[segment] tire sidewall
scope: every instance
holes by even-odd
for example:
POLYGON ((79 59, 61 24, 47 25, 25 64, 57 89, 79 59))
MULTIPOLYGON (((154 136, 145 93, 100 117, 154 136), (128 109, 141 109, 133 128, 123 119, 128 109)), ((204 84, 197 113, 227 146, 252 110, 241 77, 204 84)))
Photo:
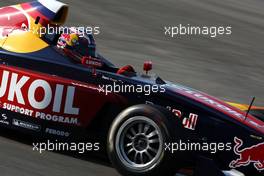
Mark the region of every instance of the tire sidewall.
POLYGON ((169 117, 166 117, 165 110, 158 107, 147 105, 137 105, 129 108, 120 113, 117 117, 113 122, 110 128, 107 142, 108 154, 110 159, 112 163, 118 170, 122 174, 129 176, 140 176, 155 175, 161 172, 165 172, 169 173, 171 168, 168 166, 172 163, 172 159, 171 155, 167 154, 164 148, 164 143, 172 141, 174 137, 173 133, 174 134, 172 126, 169 122, 169 117), (163 139, 162 151, 159 158, 155 164, 151 167, 144 171, 134 170, 130 168, 125 166, 121 161, 118 156, 115 145, 117 133, 122 124, 131 118, 135 117, 138 116, 143 116, 152 120, 158 127, 161 132, 163 139), (164 168, 168 168, 165 171, 164 168))

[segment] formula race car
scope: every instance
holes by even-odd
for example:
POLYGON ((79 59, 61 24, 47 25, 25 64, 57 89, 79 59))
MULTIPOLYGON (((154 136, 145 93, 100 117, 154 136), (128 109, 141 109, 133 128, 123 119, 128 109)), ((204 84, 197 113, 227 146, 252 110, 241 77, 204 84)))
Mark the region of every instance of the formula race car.
POLYGON ((160 77, 149 73, 153 67, 151 62, 144 62, 144 74, 137 73, 132 66, 128 65, 121 68, 117 67, 97 52, 95 43, 92 35, 78 28, 60 28, 66 22, 69 6, 58 1, 41 0, 12 6, 0 8, 0 126, 5 128, 58 138, 73 139, 83 135, 96 136, 102 140, 101 145, 106 147, 109 158, 112 164, 122 175, 131 176, 145 176, 174 175, 176 170, 186 167, 193 167, 196 175, 237 175, 241 174, 253 176, 263 174, 264 166, 264 108, 224 102, 216 98, 196 90, 164 80, 160 77), (49 32, 48 28, 59 29, 54 32, 49 32))

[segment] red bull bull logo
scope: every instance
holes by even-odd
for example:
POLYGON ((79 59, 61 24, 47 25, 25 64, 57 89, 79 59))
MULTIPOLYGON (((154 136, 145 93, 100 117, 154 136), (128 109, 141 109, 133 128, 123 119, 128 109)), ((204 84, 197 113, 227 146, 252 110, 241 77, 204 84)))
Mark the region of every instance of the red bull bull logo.
POLYGON ((234 153, 240 157, 237 159, 232 161, 229 166, 231 167, 229 168, 236 168, 244 166, 249 166, 247 165, 253 164, 256 169, 260 171, 264 170, 264 142, 247 148, 241 149, 243 142, 242 140, 236 137, 235 136, 234 141, 236 144, 234 148, 234 153))

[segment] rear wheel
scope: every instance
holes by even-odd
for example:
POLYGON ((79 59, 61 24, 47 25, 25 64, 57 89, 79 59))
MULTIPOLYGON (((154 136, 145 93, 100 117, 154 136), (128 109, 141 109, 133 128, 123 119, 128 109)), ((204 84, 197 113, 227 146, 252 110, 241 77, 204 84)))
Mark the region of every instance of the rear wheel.
POLYGON ((172 163, 172 158, 170 153, 164 151, 164 144, 174 139, 174 133, 169 122, 168 118, 174 118, 171 114, 160 108, 155 108, 148 105, 138 105, 129 108, 118 115, 114 121, 110 129, 108 139, 108 151, 109 157, 113 164, 120 173, 127 176, 145 176, 149 175, 153 176, 162 174, 167 176, 172 175, 176 172, 174 170, 176 163, 172 163))

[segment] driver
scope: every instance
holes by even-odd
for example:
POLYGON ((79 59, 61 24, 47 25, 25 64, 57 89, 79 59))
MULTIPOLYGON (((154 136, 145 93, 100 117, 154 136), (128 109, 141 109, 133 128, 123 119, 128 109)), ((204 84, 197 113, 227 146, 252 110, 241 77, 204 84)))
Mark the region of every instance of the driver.
MULTIPOLYGON (((71 58, 77 62, 81 62, 83 57, 89 57, 93 58, 98 59, 96 52, 96 46, 94 38, 92 34, 86 34, 77 28, 73 27, 71 28, 65 28, 65 29, 60 36, 57 43, 57 48, 62 51, 63 54, 71 58)), ((119 68, 116 73, 118 74, 127 75, 125 74, 135 73, 135 71, 133 67, 129 65, 126 65, 126 66, 119 68)))
POLYGON ((96 46, 95 41, 92 35, 90 34, 85 34, 80 30, 77 28, 65 28, 63 32, 59 38, 57 44, 57 48, 58 48, 66 55, 78 62, 82 61, 81 60, 84 56, 89 57, 96 58, 96 46))

